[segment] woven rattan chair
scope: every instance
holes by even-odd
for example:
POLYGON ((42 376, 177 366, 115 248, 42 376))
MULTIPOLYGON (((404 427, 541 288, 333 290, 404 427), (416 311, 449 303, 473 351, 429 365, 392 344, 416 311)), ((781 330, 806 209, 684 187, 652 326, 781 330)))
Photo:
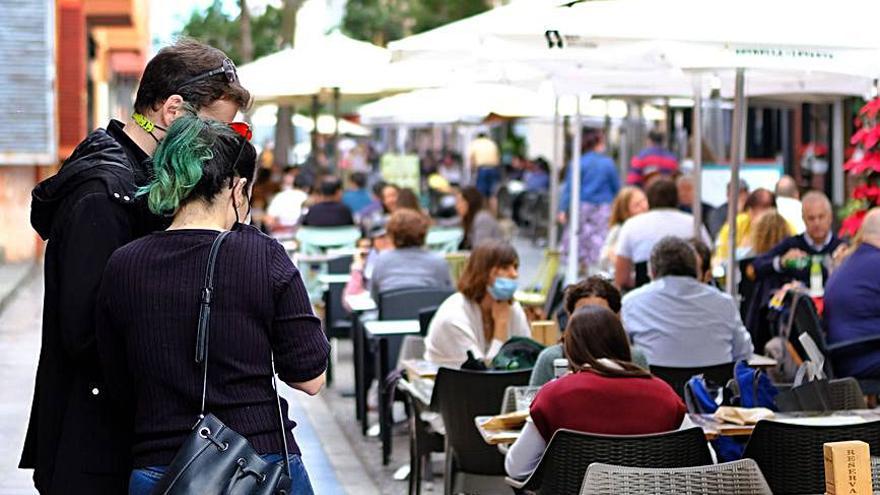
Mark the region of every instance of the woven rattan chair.
POLYGON ((774 494, 781 495, 789 494, 824 493, 825 488, 824 469, 823 444, 828 442, 858 440, 868 443, 872 452, 880 452, 880 421, 838 426, 808 426, 769 421, 759 421, 755 428, 744 451, 743 457, 753 459, 759 466, 774 494))
POLYGON ((516 397, 516 390, 519 389, 532 392, 536 392, 541 388, 538 386, 510 386, 505 389, 504 395, 502 401, 500 413, 504 414, 516 411, 517 410, 516 397))
POLYGON ((772 495, 768 485, 756 463, 749 458, 737 461, 713 465, 679 468, 640 468, 617 466, 599 463, 594 463, 589 466, 580 495, 772 495))
POLYGON ((518 490, 546 495, 566 495, 579 493, 588 466, 593 463, 600 462, 618 465, 659 468, 689 467, 711 464, 712 460, 703 431, 700 427, 663 433, 647 435, 617 436, 591 434, 562 429, 555 431, 536 469, 526 481, 517 481, 507 477, 508 484, 518 490))

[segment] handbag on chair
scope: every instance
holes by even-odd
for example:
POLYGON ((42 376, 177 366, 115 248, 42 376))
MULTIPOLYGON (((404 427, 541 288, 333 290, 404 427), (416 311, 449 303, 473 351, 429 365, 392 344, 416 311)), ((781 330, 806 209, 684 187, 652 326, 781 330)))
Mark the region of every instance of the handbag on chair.
POLYGON ((176 454, 163 477, 152 493, 158 495, 285 495, 290 493, 290 475, 289 458, 286 435, 275 373, 274 356, 271 357, 273 378, 284 450, 284 466, 264 461, 244 437, 225 425, 214 415, 206 412, 207 371, 210 313, 213 290, 214 269, 220 246, 230 232, 226 231, 219 234, 212 244, 202 291, 197 336, 195 361, 202 365, 203 381, 200 415, 192 431, 176 454))

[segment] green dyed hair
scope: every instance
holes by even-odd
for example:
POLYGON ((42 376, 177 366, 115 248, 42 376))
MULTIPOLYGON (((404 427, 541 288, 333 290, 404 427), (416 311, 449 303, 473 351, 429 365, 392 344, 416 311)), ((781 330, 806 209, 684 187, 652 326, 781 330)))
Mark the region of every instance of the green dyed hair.
POLYGON ((218 136, 229 133, 228 127, 218 122, 204 120, 192 113, 188 112, 176 119, 169 128, 167 135, 160 143, 153 157, 153 177, 150 184, 139 189, 137 196, 147 195, 149 208, 154 214, 161 215, 174 214, 190 195, 203 177, 204 165, 214 157, 213 146, 218 136))

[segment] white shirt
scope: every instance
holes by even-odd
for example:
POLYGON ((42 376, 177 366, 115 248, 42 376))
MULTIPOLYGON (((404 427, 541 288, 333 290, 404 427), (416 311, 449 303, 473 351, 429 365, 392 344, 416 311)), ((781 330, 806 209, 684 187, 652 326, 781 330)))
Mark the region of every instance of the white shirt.
MULTIPOLYGON (((425 360, 437 363, 453 363, 460 364, 467 360, 467 350, 472 351, 476 359, 493 359, 504 343, 496 339, 487 342, 485 337, 481 310, 478 304, 465 298, 462 294, 457 292, 445 300, 439 307, 429 327, 426 342, 425 360)), ((510 318, 508 324, 508 338, 518 336, 529 337, 532 332, 520 303, 514 302, 511 307, 510 318)))
POLYGON ((794 235, 802 234, 806 229, 802 213, 802 204, 800 200, 794 198, 784 197, 776 197, 776 203, 777 211, 795 230, 794 235))
MULTIPOLYGON (((687 239, 694 237, 694 219, 692 215, 672 208, 662 208, 649 211, 631 218, 624 223, 620 230, 616 254, 628 258, 634 263, 645 262, 650 258, 651 251, 656 243, 664 237, 671 236, 687 239)), ((710 237, 704 226, 701 226, 701 238, 711 250, 712 244, 710 237)))
POLYGON ((285 189, 276 194, 270 203, 267 209, 267 214, 278 219, 279 225, 286 227, 292 227, 296 225, 300 218, 302 211, 302 206, 308 197, 307 193, 297 189, 285 189))

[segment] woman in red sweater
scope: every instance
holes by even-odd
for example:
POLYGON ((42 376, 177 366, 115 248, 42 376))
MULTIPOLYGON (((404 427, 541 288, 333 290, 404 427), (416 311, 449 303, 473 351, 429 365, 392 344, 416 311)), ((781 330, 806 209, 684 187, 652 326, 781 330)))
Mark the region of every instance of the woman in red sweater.
POLYGON ((600 306, 584 306, 573 313, 563 337, 563 347, 572 372, 541 387, 530 409, 530 415, 522 434, 510 449, 505 462, 506 471, 511 478, 524 479, 534 470, 554 432, 562 428, 591 433, 618 435, 651 434, 679 429, 687 411, 681 400, 669 385, 631 362, 631 352, 627 338, 620 321, 612 311, 600 306))

